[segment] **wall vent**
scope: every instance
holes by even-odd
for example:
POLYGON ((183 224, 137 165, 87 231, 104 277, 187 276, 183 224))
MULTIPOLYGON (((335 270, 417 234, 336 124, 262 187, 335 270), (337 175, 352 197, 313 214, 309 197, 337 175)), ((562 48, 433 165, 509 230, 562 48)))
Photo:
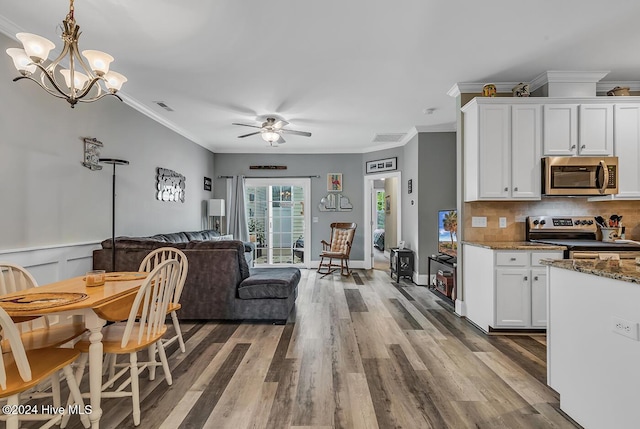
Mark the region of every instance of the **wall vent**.
POLYGON ((375 134, 375 135, 372 141, 374 143, 397 143, 402 141, 406 137, 407 133, 388 133, 386 134, 375 134))
POLYGON ((164 103, 165 102, 160 101, 154 101, 157 105, 168 111, 174 111, 174 109, 173 109, 164 103))

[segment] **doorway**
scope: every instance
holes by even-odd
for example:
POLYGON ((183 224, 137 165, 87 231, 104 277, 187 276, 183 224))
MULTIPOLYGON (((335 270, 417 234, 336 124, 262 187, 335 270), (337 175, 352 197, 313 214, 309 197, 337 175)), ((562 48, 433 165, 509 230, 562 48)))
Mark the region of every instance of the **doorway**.
POLYGON ((389 269, 388 261, 389 249, 397 246, 401 236, 402 227, 401 223, 401 196, 401 171, 391 172, 364 176, 364 201, 365 215, 364 229, 365 243, 364 247, 365 253, 364 269, 389 269), (379 237, 382 232, 384 233, 384 253, 382 257, 386 257, 386 262, 381 260, 381 252, 376 247, 376 238, 378 238, 378 244, 380 248, 379 237), (380 208, 384 214, 384 228, 380 227, 378 218, 382 216, 380 208), (384 189, 382 208, 378 203, 381 189, 384 189), (380 182, 384 183, 383 187, 380 182))
POLYGON ((246 189, 245 204, 250 239, 255 245, 254 266, 295 266, 308 267, 309 252, 305 252, 305 242, 309 242, 309 211, 310 179, 245 178, 246 189))

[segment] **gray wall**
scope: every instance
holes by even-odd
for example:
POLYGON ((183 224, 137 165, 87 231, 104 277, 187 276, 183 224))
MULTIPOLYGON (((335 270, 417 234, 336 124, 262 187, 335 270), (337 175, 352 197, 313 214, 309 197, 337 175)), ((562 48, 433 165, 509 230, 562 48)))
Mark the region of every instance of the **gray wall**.
MULTIPOLYGON (((0 64, 0 131, 0 194, 3 200, 0 215, 0 249, 11 249, 102 240, 111 236, 111 165, 100 171, 91 171, 81 165, 83 158, 83 137, 94 137, 103 142, 102 156, 129 160, 131 165, 117 167, 117 235, 143 235, 175 231, 201 229, 203 222, 203 200, 211 198, 211 192, 203 191, 203 176, 213 177, 214 154, 191 142, 112 97, 108 97, 92 104, 79 104, 72 110, 66 101, 49 96, 32 81, 11 82, 17 73, 6 54, 0 64), (170 168, 186 176, 186 203, 165 203, 155 200, 156 167, 170 168)), ((0 34, 0 53, 11 47, 19 44, 0 34)))
POLYGON ((363 221, 364 217, 363 202, 362 154, 340 154, 332 155, 320 154, 298 155, 273 153, 275 154, 216 154, 214 168, 216 175, 214 182, 214 190, 215 198, 225 198, 226 188, 225 179, 217 179, 218 176, 236 175, 277 177, 282 176, 306 176, 319 175, 320 177, 311 179, 311 217, 318 217, 318 223, 311 223, 311 238, 306 238, 305 247, 311 249, 311 260, 318 260, 321 249, 321 240, 329 240, 330 232, 330 223, 335 222, 356 222, 358 226, 351 254, 351 260, 364 260, 363 221), (320 212, 317 207, 321 198, 327 194, 327 173, 343 173, 343 195, 349 198, 353 206, 353 212, 320 212), (287 170, 250 170, 250 165, 287 165, 287 170))
POLYGON ((418 155, 419 157, 419 138, 416 134, 403 148, 405 161, 402 173, 402 199, 403 203, 402 212, 402 226, 403 224, 402 238, 406 243, 406 247, 414 251, 416 260, 414 263, 416 272, 420 273, 417 262, 420 258, 420 250, 419 246, 420 240, 419 232, 420 228, 419 209, 420 198, 419 197, 419 190, 423 187, 420 181, 418 155), (412 179, 412 193, 408 195, 408 180, 412 179))
POLYGON ((419 177, 418 199, 419 203, 418 213, 419 221, 415 223, 419 226, 419 273, 427 273, 427 257, 432 254, 437 253, 438 237, 438 224, 437 215, 439 210, 456 208, 456 133, 450 132, 441 133, 420 133, 418 144, 419 149, 417 158, 419 177))

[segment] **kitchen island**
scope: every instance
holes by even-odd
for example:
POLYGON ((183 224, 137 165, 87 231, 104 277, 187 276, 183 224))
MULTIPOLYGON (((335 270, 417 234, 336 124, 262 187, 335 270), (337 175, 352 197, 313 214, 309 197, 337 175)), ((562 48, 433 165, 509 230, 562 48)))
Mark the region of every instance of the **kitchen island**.
POLYGON ((547 383, 560 394, 560 408, 586 429, 607 428, 637 428, 640 421, 640 347, 638 327, 640 316, 640 269, 633 260, 613 261, 587 260, 561 260, 557 261, 540 261, 547 267, 548 293, 547 362, 547 383))

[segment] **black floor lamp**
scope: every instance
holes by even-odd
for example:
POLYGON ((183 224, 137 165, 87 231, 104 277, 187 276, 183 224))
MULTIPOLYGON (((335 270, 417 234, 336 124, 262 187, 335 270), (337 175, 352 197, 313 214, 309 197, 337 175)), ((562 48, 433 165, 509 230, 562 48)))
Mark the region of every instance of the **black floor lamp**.
POLYGON ((119 159, 105 158, 100 158, 99 162, 113 165, 112 182, 112 272, 115 272, 115 267, 116 263, 115 258, 116 249, 115 240, 115 201, 116 193, 115 195, 116 175, 116 165, 128 165, 129 161, 119 159))

